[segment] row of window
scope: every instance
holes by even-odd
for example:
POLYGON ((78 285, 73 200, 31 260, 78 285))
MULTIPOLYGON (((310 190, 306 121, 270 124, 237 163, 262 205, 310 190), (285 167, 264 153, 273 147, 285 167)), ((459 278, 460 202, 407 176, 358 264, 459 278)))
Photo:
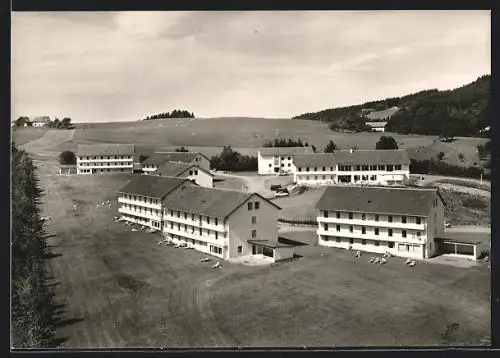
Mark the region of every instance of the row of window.
POLYGON ((96 160, 115 159, 131 159, 134 157, 130 155, 120 156, 114 155, 116 156, 79 156, 78 159, 81 160, 96 160))
MULTIPOLYGON (((291 167, 291 165, 289 162, 287 166, 290 167, 291 167)), ((279 166, 284 167, 284 164, 283 163, 279 166)), ((272 164, 269 164, 270 169, 272 166, 272 164)))
POLYGON ((205 222, 208 224, 219 225, 219 221, 220 222, 218 218, 212 218, 208 216, 189 214, 187 212, 183 212, 179 211, 169 210, 169 213, 171 217, 175 217, 179 218, 183 217, 184 220, 188 220, 189 216, 191 221, 199 221, 200 223, 205 222), (203 218, 205 218, 205 221, 203 221, 203 218))
POLYGON ((226 238, 226 233, 220 233, 217 231, 208 229, 204 229, 200 227, 197 227, 185 224, 176 223, 169 221, 165 220, 165 225, 171 229, 175 229, 179 231, 184 230, 182 231, 187 232, 191 234, 196 234, 200 236, 211 237, 217 239, 218 239, 220 235, 221 238, 226 238))
POLYGON ((198 170, 193 170, 195 171, 191 170, 189 172, 190 177, 192 175, 198 175, 198 170))
MULTIPOLYGON (((338 171, 387 171, 402 170, 402 165, 354 165, 356 166, 348 165, 338 165, 338 171)), ((323 171, 323 172, 327 171, 327 167, 331 171, 334 171, 334 167, 329 167, 322 166, 324 167, 311 167, 311 171, 318 172, 316 171, 323 171), (321 168, 320 170, 317 168, 321 168)), ((306 166, 305 171, 308 172, 310 171, 310 168, 306 166)), ((302 167, 299 167, 298 170, 300 172, 302 171, 302 167)))
POLYGON ((140 202, 148 203, 149 204, 160 205, 160 200, 154 199, 136 195, 126 194, 122 194, 122 198, 129 200, 140 202))
POLYGON ((140 206, 129 204, 124 204, 123 203, 122 208, 127 209, 127 210, 136 212, 140 214, 145 214, 161 216, 161 211, 156 209, 147 208, 140 206))
POLYGON ((129 166, 133 164, 130 162, 106 162, 86 163, 81 163, 80 161, 79 166, 82 167, 90 167, 109 166, 129 166))
POLYGON ((252 209, 258 210, 260 207, 260 203, 258 202, 248 202, 247 205, 249 211, 254 210, 252 209))
MULTIPOLYGON (((421 249, 421 245, 409 244, 398 244, 398 251, 411 252, 419 252, 421 249)), ((326 242, 330 241, 334 241, 337 243, 348 242, 352 245, 356 241, 352 238, 346 238, 326 236, 322 236, 321 239, 326 242)), ((361 239, 361 245, 368 245, 373 242, 373 246, 380 246, 380 241, 375 240, 371 240, 361 239)), ((388 241, 388 248, 395 248, 395 242, 393 241, 388 241)))
POLYGON ((99 169, 81 169, 79 168, 80 173, 99 173, 122 172, 126 172, 124 171, 130 172, 131 170, 131 168, 127 169, 121 168, 117 168, 99 169))
MULTIPOLYGON (((343 219, 347 218, 351 220, 355 219, 354 218, 354 213, 352 212, 346 212, 336 211, 334 216, 338 219, 343 219)), ((409 217, 408 216, 399 216, 387 215, 387 221, 391 223, 394 222, 395 217, 400 219, 400 222, 404 224, 407 223, 409 217)), ((420 225, 422 222, 422 218, 420 217, 410 217, 411 218, 415 218, 415 220, 416 224, 420 225)), ((373 214, 373 220, 378 222, 379 220, 380 222, 380 215, 378 214, 373 214)), ((323 211, 323 217, 328 219, 329 215, 329 211, 323 211)), ((367 220, 367 214, 365 213, 361 213, 361 220, 367 220)))
MULTIPOLYGON (((412 237, 420 238, 421 236, 421 232, 419 231, 414 231, 416 232, 412 232, 412 237)), ((406 238, 407 236, 407 230, 401 230, 401 237, 406 238)), ((393 229, 389 228, 387 231, 389 237, 393 237, 393 229)), ((323 224, 323 227, 324 231, 328 231, 330 226, 327 224, 323 224)), ((366 234, 366 227, 362 226, 361 229, 361 234, 366 234)), ((341 225, 337 224, 336 226, 336 230, 337 232, 341 232, 341 225)), ((379 234, 379 228, 374 228, 374 234, 378 236, 379 234)), ((352 233, 354 232, 354 228, 351 224, 349 227, 349 232, 352 233)))

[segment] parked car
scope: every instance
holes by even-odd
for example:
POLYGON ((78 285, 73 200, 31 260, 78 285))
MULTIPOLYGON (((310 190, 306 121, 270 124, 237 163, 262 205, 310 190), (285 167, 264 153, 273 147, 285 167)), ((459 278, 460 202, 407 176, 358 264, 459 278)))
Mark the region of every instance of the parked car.
POLYGON ((289 195, 288 192, 276 192, 275 195, 275 197, 284 197, 289 195))
POLYGON ((446 222, 445 222, 444 226, 445 224, 445 228, 451 228, 452 226, 450 223, 446 222))
POLYGON ((270 188, 271 191, 276 191, 281 188, 281 185, 279 184, 274 184, 276 185, 271 185, 270 188))

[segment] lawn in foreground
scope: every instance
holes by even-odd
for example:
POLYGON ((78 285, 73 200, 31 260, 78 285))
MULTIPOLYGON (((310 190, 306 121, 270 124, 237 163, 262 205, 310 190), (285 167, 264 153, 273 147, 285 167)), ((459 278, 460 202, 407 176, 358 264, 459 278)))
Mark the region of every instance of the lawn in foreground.
MULTIPOLYGON (((65 176, 49 175, 51 162, 43 162, 40 177, 48 191, 44 215, 52 215, 48 230, 57 236, 50 239, 55 256, 47 263, 67 323, 59 327, 58 334, 68 339, 62 344, 67 347, 140 347, 279 346, 315 345, 330 346, 439 344, 448 324, 456 322, 461 326, 448 340, 452 343, 477 344, 482 337, 489 334, 489 271, 483 266, 472 269, 461 269, 439 265, 419 264, 412 270, 405 266, 400 259, 393 259, 384 267, 368 265, 366 256, 356 261, 348 252, 314 246, 297 247, 299 259, 272 267, 249 267, 225 263, 221 270, 210 269, 210 263, 203 264, 199 261, 204 255, 195 251, 166 248, 156 244, 157 236, 131 231, 112 221, 117 207, 96 209, 96 203, 114 199, 116 191, 132 176, 65 176), (76 217, 72 211, 73 201, 81 206, 76 217)), ((296 232, 283 235, 299 240, 314 236, 313 232, 296 232)))

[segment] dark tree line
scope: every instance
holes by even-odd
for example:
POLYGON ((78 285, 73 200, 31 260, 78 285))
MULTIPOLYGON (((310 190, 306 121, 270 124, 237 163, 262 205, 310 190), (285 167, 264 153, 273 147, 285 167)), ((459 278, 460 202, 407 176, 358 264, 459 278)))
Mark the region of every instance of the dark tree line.
POLYGON ((54 119, 55 120, 50 122, 46 125, 50 128, 63 129, 72 129, 73 127, 73 125, 71 123, 71 118, 67 117, 66 117, 61 120, 60 121, 57 117, 54 119))
POLYGON ((191 112, 191 113, 185 110, 174 110, 171 112, 165 112, 148 116, 142 120, 166 119, 167 118, 195 118, 194 113, 191 112))
POLYGON ((479 178, 482 174, 484 179, 489 179, 490 176, 481 168, 477 167, 466 167, 451 165, 446 163, 442 161, 432 159, 428 160, 420 160, 411 159, 410 166, 410 172, 413 174, 424 174, 439 175, 459 177, 479 178))
POLYGON ((25 151, 19 150, 12 144, 12 232, 11 301, 12 324, 11 336, 12 346, 16 348, 34 348, 51 347, 55 333, 54 314, 52 296, 45 286, 46 274, 44 268, 44 259, 49 252, 46 242, 47 235, 40 214, 39 203, 43 194, 40 188, 35 166, 25 151))
POLYGON ((189 152, 189 149, 188 149, 183 146, 180 147, 175 149, 175 152, 189 152))
MULTIPOLYGON (((286 139, 284 138, 276 138, 272 141, 268 141, 262 145, 264 146, 262 147, 309 147, 309 143, 305 142, 303 143, 301 139, 295 140, 291 138, 286 139)), ((312 148, 315 153, 316 149, 314 145, 311 145, 311 149, 312 148)))
POLYGON ((251 156, 243 155, 238 152, 234 151, 230 146, 224 146, 224 147, 220 155, 215 156, 211 157, 210 161, 210 165, 211 169, 223 171, 258 171, 258 164, 257 157, 251 156))
POLYGON ((363 124, 362 110, 369 108, 377 110, 384 110, 396 106, 400 108, 388 121, 385 130, 389 132, 409 134, 439 135, 452 137, 457 136, 473 136, 484 135, 479 131, 491 125, 492 112, 490 95, 491 79, 490 74, 480 77, 474 82, 453 90, 441 91, 434 89, 423 91, 406 96, 390 98, 378 101, 369 102, 359 105, 329 109, 313 113, 306 113, 293 118, 300 119, 315 120, 328 122, 330 130, 347 130, 364 131, 363 124))

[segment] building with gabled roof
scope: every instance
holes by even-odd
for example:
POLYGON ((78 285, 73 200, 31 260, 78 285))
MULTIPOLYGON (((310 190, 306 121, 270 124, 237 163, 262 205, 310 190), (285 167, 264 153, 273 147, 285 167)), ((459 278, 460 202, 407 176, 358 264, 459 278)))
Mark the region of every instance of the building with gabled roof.
POLYGON ((145 172, 151 172, 157 170, 159 166, 167 162, 176 162, 189 164, 193 164, 198 166, 206 171, 210 171, 210 160, 204 155, 200 153, 190 152, 156 152, 147 158, 142 164, 142 170, 145 172))
POLYGON ((410 173, 409 169, 410 161, 407 150, 402 149, 392 150, 337 150, 332 153, 318 153, 298 154, 294 156, 294 165, 293 170, 294 182, 301 185, 329 185, 338 183, 376 185, 403 185, 408 182, 410 173))
POLYGON ((118 193, 118 202, 120 206, 118 210, 123 220, 143 225, 158 231, 162 231, 163 215, 163 211, 164 207, 163 202, 166 196, 176 191, 189 186, 197 185, 190 180, 183 178, 177 178, 139 175, 120 189, 118 193))
POLYGON ((284 172, 292 173, 293 169, 295 155, 309 153, 314 153, 313 147, 264 147, 259 149, 258 154, 258 173, 261 175, 275 175, 284 172))
POLYGON ((213 176, 210 172, 203 169, 197 165, 179 162, 167 162, 160 165, 155 171, 145 172, 145 174, 158 176, 173 177, 180 177, 188 179, 192 181, 201 186, 206 187, 213 188, 213 176))
POLYGON ((439 250, 438 240, 444 236, 444 210, 445 202, 437 189, 374 187, 357 187, 336 185, 327 187, 316 206, 318 213, 317 221, 318 225, 317 232, 319 245, 363 251, 381 254, 388 252, 393 255, 421 259, 429 258, 435 255, 439 250))
POLYGON ((272 202, 255 193, 248 193, 231 190, 215 189, 196 186, 192 186, 168 196, 165 200, 164 235, 175 243, 185 243, 202 252, 224 259, 232 259, 249 255, 262 255, 273 261, 293 258, 293 250, 290 245, 278 244, 278 213, 280 208, 272 202))
POLYGON ((116 173, 133 173, 134 169, 135 147, 133 144, 95 144, 89 145, 85 144, 81 144, 77 146, 76 156, 77 158, 77 174, 93 174, 116 173))
POLYGON ((51 122, 51 120, 49 116, 39 116, 37 117, 30 117, 29 120, 30 121, 32 126, 35 127, 40 127, 49 125, 51 122))

